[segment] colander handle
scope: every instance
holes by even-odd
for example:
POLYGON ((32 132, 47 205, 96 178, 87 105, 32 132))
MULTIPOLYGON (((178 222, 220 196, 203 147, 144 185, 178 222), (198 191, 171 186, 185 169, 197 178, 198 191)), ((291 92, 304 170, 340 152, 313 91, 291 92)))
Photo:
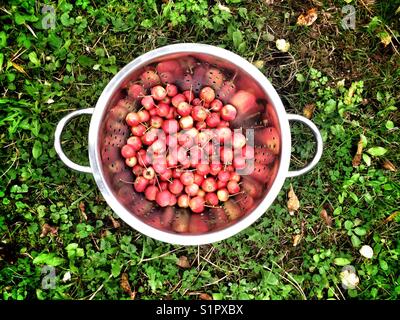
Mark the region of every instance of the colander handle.
POLYGON ((313 159, 308 165, 301 169, 288 172, 287 177, 294 177, 302 175, 306 173, 316 166, 317 164, 321 158, 323 150, 323 143, 321 134, 319 130, 312 121, 302 116, 294 114, 288 114, 287 116, 289 121, 297 121, 301 122, 309 127, 313 133, 317 143, 317 148, 316 153, 313 159))
POLYGON ((74 170, 86 173, 92 173, 92 170, 90 166, 84 166, 77 164, 72 161, 67 157, 62 149, 61 142, 61 135, 65 126, 71 119, 84 114, 93 114, 94 108, 86 108, 88 109, 77 110, 67 115, 63 118, 61 120, 58 124, 55 131, 55 135, 54 146, 57 153, 61 160, 65 165, 74 170))

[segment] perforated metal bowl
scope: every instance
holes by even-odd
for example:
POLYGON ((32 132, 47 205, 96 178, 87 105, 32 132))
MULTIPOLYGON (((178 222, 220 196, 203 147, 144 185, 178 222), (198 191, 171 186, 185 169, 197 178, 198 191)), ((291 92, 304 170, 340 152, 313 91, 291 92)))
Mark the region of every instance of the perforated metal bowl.
MULTIPOLYGON (((99 189, 107 202, 117 215, 133 228, 142 233, 155 239, 174 244, 189 245, 197 245, 210 243, 225 239, 236 234, 249 226, 264 214, 279 193, 286 178, 298 176, 311 170, 318 162, 322 154, 322 139, 318 129, 311 121, 299 115, 287 114, 280 98, 271 84, 261 72, 250 63, 239 56, 225 49, 203 44, 189 43, 185 44, 170 45, 149 52, 137 58, 118 72, 106 87, 100 97, 95 108, 74 111, 63 118, 58 124, 55 134, 55 149, 62 161, 69 167, 78 171, 93 174, 99 189), (131 184, 134 178, 129 168, 125 166, 120 154, 120 147, 125 143, 130 130, 123 120, 123 115, 117 114, 113 108, 124 95, 123 90, 132 80, 136 80, 146 67, 162 61, 173 59, 182 59, 189 56, 201 62, 218 67, 234 74, 238 87, 253 92, 257 97, 258 101, 270 106, 268 111, 273 121, 272 125, 280 132, 281 148, 275 172, 264 184, 264 193, 254 208, 235 221, 222 228, 212 230, 204 234, 181 234, 171 231, 161 230, 152 226, 141 218, 143 211, 148 211, 149 202, 142 195, 135 192, 131 184), (64 153, 61 146, 61 136, 64 126, 73 118, 85 114, 92 114, 89 132, 89 153, 90 167, 82 166, 71 161, 64 153), (291 148, 291 135, 288 121, 299 121, 308 126, 314 134, 317 144, 316 153, 312 161, 305 167, 296 171, 289 171, 289 167, 291 148)), ((165 210, 150 203, 151 211, 165 210)), ((136 105, 132 104, 128 109, 134 109, 136 105)))

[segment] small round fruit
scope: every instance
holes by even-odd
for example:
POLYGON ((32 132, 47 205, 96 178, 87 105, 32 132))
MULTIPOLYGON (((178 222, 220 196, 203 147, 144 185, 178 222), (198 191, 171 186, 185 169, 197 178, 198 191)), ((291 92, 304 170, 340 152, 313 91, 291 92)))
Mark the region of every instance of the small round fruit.
POLYGON ((222 101, 218 99, 214 99, 210 104, 210 109, 211 111, 218 112, 222 109, 223 105, 222 101))
POLYGON ((144 192, 146 188, 148 185, 148 180, 142 176, 139 176, 135 179, 134 184, 134 189, 138 192, 144 192))
POLYGON ((244 157, 237 156, 235 157, 234 157, 233 161, 233 165, 236 169, 241 170, 245 169, 246 165, 246 159, 242 158, 244 157))
POLYGON ((140 120, 140 122, 145 122, 149 121, 150 117, 150 113, 146 110, 141 110, 137 113, 140 120))
POLYGON ((154 100, 152 96, 145 96, 141 101, 142 106, 147 110, 148 110, 152 109, 155 105, 154 100))
POLYGON ((235 132, 233 135, 232 139, 232 143, 234 150, 243 148, 246 144, 246 138, 243 134, 239 132, 235 132))
POLYGON ((188 208, 189 206, 190 198, 187 194, 183 194, 178 197, 177 202, 178 206, 182 208, 188 208))
POLYGON ((179 122, 181 128, 184 129, 189 129, 193 127, 193 118, 190 116, 185 116, 181 118, 179 122))
POLYGON ((126 123, 130 126, 136 126, 140 123, 140 119, 137 113, 135 112, 132 112, 128 113, 125 119, 126 123))
POLYGON ((190 209, 195 213, 200 213, 204 211, 204 198, 198 196, 193 198, 192 198, 189 203, 190 209))
POLYGON ((196 169, 198 174, 203 176, 208 174, 210 172, 210 168, 209 164, 201 163, 199 164, 198 164, 196 169))
POLYGON ((136 165, 132 168, 133 175, 134 174, 136 176, 140 176, 142 175, 144 171, 144 167, 143 167, 138 164, 136 165))
POLYGON ((145 195, 146 199, 150 201, 154 201, 158 192, 158 188, 156 186, 152 185, 151 185, 147 187, 145 191, 145 195))
POLYGON ((213 112, 209 114, 206 120, 206 124, 211 128, 214 128, 218 126, 220 122, 220 117, 218 113, 213 112))
POLYGON ((240 191, 240 187, 238 183, 239 182, 233 181, 232 180, 227 183, 227 189, 230 194, 235 194, 239 192, 240 191))
POLYGON ((196 121, 202 122, 206 120, 208 114, 205 108, 201 106, 196 106, 192 108, 191 113, 192 118, 196 121))
POLYGON ((177 95, 178 93, 178 89, 176 85, 171 84, 167 84, 166 87, 167 94, 169 97, 173 97, 177 95))
POLYGON ((187 101, 181 101, 177 107, 176 106, 177 112, 181 117, 189 116, 192 110, 192 108, 189 103, 185 102, 187 101))
POLYGON ((156 109, 157 111, 157 115, 164 118, 168 116, 170 110, 170 106, 168 104, 161 102, 157 105, 156 109))
POLYGON ((225 182, 229 181, 230 180, 230 176, 231 176, 230 172, 224 171, 220 171, 218 174, 218 180, 225 182))
POLYGON ((146 127, 143 124, 139 124, 139 125, 132 127, 131 128, 131 132, 134 136, 141 137, 143 136, 146 131, 146 127))
POLYGON ((162 127, 163 123, 163 119, 159 116, 152 116, 150 119, 150 123, 151 127, 156 128, 157 128, 157 129, 162 127))
POLYGON ((205 195, 205 199, 206 203, 212 206, 217 206, 219 202, 219 200, 216 193, 212 192, 213 193, 208 193, 205 195))
POLYGON ((211 103, 215 98, 215 90, 210 87, 205 87, 200 91, 199 95, 200 99, 204 101, 207 104, 211 103))
POLYGON ((156 201, 159 206, 164 207, 169 206, 172 194, 167 190, 163 190, 165 191, 158 192, 156 196, 156 201))
POLYGON ((233 159, 233 153, 232 149, 229 148, 225 146, 220 148, 220 157, 222 162, 226 164, 227 163, 231 163, 233 159))
POLYGON ((162 125, 162 130, 167 134, 171 134, 175 133, 179 130, 179 126, 178 121, 174 119, 169 119, 171 120, 165 120, 162 125))
POLYGON ((160 101, 164 99, 167 95, 167 92, 162 86, 158 85, 156 86, 154 86, 151 90, 151 94, 154 99, 160 101))
POLYGON ((134 149, 132 150, 139 151, 142 147, 142 141, 139 137, 135 136, 130 136, 127 141, 127 145, 134 149))
POLYGON ((183 185, 188 186, 194 183, 194 174, 192 173, 193 172, 187 171, 183 173, 182 174, 180 177, 180 181, 181 181, 183 185))
POLYGON ((221 117, 223 120, 230 121, 234 120, 236 118, 237 112, 236 108, 232 105, 228 104, 221 109, 220 114, 221 112, 221 117))
POLYGON ((200 187, 197 184, 193 183, 193 184, 185 186, 185 191, 189 196, 193 196, 192 197, 197 195, 199 191, 200 187))
POLYGON ((209 192, 213 192, 217 190, 217 184, 214 178, 212 177, 207 177, 203 182, 201 186, 204 191, 209 192))
POLYGON ((154 171, 153 167, 148 167, 143 173, 143 177, 147 179, 148 180, 150 180, 154 178, 155 176, 155 169, 154 171))
POLYGON ((173 194, 177 195, 181 193, 183 191, 184 187, 181 181, 177 179, 174 179, 169 185, 168 187, 170 192, 173 194))
POLYGON ((219 200, 219 201, 224 202, 228 200, 229 198, 229 191, 225 188, 221 189, 220 188, 217 192, 217 196, 219 200))
POLYGON ((128 158, 126 158, 125 162, 128 167, 132 167, 133 168, 137 163, 137 158, 133 156, 134 157, 128 158))
POLYGON ((194 94, 192 90, 187 90, 183 92, 183 94, 188 102, 191 103, 194 98, 194 94))
POLYGON ((185 102, 186 100, 185 96, 182 94, 178 94, 174 96, 171 100, 172 105, 176 108, 178 107, 178 106, 181 102, 185 102))
POLYGON ((126 159, 133 157, 136 155, 136 151, 133 147, 132 145, 126 144, 121 149, 121 155, 126 159))
POLYGON ((233 181, 240 182, 241 179, 240 175, 236 172, 231 172, 230 175, 230 180, 233 181))

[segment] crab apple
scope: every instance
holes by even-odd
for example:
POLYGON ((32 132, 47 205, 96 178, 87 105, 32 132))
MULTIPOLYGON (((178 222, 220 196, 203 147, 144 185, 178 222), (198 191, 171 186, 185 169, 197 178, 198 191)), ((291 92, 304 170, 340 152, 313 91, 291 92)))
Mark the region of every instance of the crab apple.
POLYGON ((139 165, 143 166, 144 167, 150 164, 150 160, 149 156, 146 151, 147 150, 142 149, 137 152, 137 156, 136 156, 138 160, 139 165))
POLYGON ((203 122, 196 122, 195 127, 197 130, 202 130, 207 128, 207 126, 206 122, 202 121, 203 122))
POLYGON ((232 137, 232 130, 227 127, 220 127, 216 129, 216 136, 217 136, 220 143, 229 144, 231 143, 232 137))
POLYGON ((182 166, 189 165, 190 165, 190 161, 187 154, 187 150, 183 147, 179 147, 177 151, 177 156, 178 162, 182 164, 182 166))
POLYGON ((172 195, 168 190, 163 190, 165 191, 158 192, 156 196, 156 201, 159 206, 164 207, 169 206, 170 202, 170 199, 172 195))
POLYGON ((246 144, 246 138, 242 133, 238 132, 234 132, 232 139, 232 143, 234 150, 243 148, 246 144))
POLYGON ((164 140, 160 139, 158 139, 150 147, 154 154, 162 154, 166 152, 166 144, 164 140))
POLYGON ((137 151, 141 149, 142 147, 142 142, 140 138, 136 136, 130 136, 127 141, 127 145, 131 146, 133 149, 133 150, 137 151))
POLYGON ((199 190, 197 194, 197 196, 203 197, 204 198, 206 194, 206 192, 204 190, 200 189, 199 190))
POLYGON ((160 181, 159 187, 160 185, 160 190, 163 191, 164 191, 168 189, 168 182, 162 181, 161 183, 160 181))
POLYGON ((183 116, 179 121, 180 127, 183 129, 189 129, 193 127, 193 118, 190 116, 183 116))
POLYGON ((185 102, 186 100, 185 96, 182 94, 178 94, 174 96, 171 100, 172 105, 176 108, 178 107, 178 106, 181 102, 185 102))
POLYGON ((160 159, 158 158, 154 159, 152 164, 155 171, 156 172, 159 174, 162 174, 166 172, 167 170, 167 165, 166 160, 164 163, 164 157, 160 157, 160 159))
POLYGON ((167 96, 162 100, 161 101, 161 102, 169 105, 171 104, 171 98, 167 96))
POLYGON ((134 184, 134 189, 138 192, 144 192, 146 188, 148 185, 148 180, 142 176, 139 176, 135 179, 134 184))
POLYGON ((218 128, 227 127, 229 128, 230 126, 229 122, 224 120, 221 120, 218 126, 218 128))
POLYGON ((227 181, 225 181, 217 180, 217 189, 221 189, 226 187, 227 185, 227 181))
POLYGON ((163 123, 163 119, 161 117, 157 116, 152 116, 150 119, 150 123, 151 127, 156 128, 161 128, 161 127, 163 123))
POLYGON ((136 99, 144 96, 145 94, 145 90, 142 85, 136 84, 132 84, 134 85, 130 85, 128 89, 128 96, 134 99, 136 99))
POLYGON ((225 168, 225 170, 229 172, 233 172, 235 169, 233 165, 226 165, 225 168))
POLYGON ((146 199, 150 201, 154 201, 158 192, 158 188, 152 184, 145 189, 145 195, 146 199))
POLYGON ((251 146, 247 145, 243 147, 241 151, 242 155, 245 159, 253 159, 254 157, 254 148, 251 146))
POLYGON ((222 188, 217 191, 217 196, 219 200, 219 201, 224 202, 228 200, 229 198, 229 192, 226 188, 222 188))
POLYGON ((198 193, 200 187, 196 184, 195 183, 185 186, 185 192, 190 196, 196 196, 198 193))
POLYGON ((191 115, 195 121, 197 121, 202 122, 206 120, 208 114, 205 108, 201 106, 196 106, 192 108, 191 115))
POLYGON ((194 183, 198 185, 201 185, 204 180, 204 175, 201 175, 197 173, 195 173, 194 176, 194 183))
POLYGON ((168 186, 170 192, 176 195, 178 195, 183 191, 184 187, 180 180, 176 179, 174 179, 168 186))
POLYGON ((210 171, 211 175, 218 175, 218 174, 222 169, 222 164, 220 163, 211 163, 210 166, 210 171))
POLYGON ((190 197, 186 194, 182 194, 184 195, 180 195, 177 200, 178 206, 182 208, 186 208, 190 206, 189 205, 190 197))
POLYGON ((138 164, 136 165, 132 168, 133 175, 134 174, 136 176, 141 176, 143 174, 144 170, 144 168, 138 164))
POLYGON ((153 108, 149 110, 150 117, 158 115, 157 114, 157 108, 153 108))
POLYGON ((196 167, 199 164, 203 162, 204 157, 204 153, 203 149, 198 146, 193 146, 195 147, 190 148, 189 152, 190 158, 190 160, 192 167, 196 167))
POLYGON ((230 180, 233 181, 240 182, 241 179, 240 175, 236 172, 231 172, 230 175, 230 180))
POLYGON ((230 121, 234 120, 236 118, 237 112, 236 108, 232 105, 231 104, 227 104, 221 109, 220 114, 221 112, 221 117, 223 120, 230 121))
POLYGON ((211 193, 207 193, 205 196, 205 199, 206 203, 212 206, 217 206, 219 202, 219 200, 216 193, 212 192, 211 193))
POLYGON ((140 122, 145 122, 149 121, 150 117, 150 115, 149 111, 145 110, 141 110, 136 114, 138 114, 140 122))
POLYGON ((166 137, 166 143, 170 149, 175 149, 177 147, 178 143, 178 139, 176 134, 171 134, 166 137))
POLYGON ((128 113, 125 119, 126 123, 130 126, 136 126, 141 122, 140 119, 140 118, 136 112, 132 112, 128 113))
POLYGON ((176 168, 178 169, 173 169, 172 176, 175 179, 179 179, 182 173, 183 173, 182 169, 176 168))
POLYGON ((127 158, 126 158, 125 162, 128 167, 134 167, 137 163, 137 159, 134 155, 133 157, 127 158))
POLYGON ((229 181, 230 177, 230 173, 226 171, 220 171, 218 174, 218 180, 226 182, 229 181))
POLYGON ((203 176, 207 175, 210 171, 210 167, 209 164, 203 163, 201 163, 197 165, 196 169, 198 174, 203 176))
POLYGON ((177 95, 178 93, 178 89, 176 85, 171 84, 167 84, 166 87, 167 94, 169 97, 173 97, 177 95))
POLYGON ((168 104, 161 102, 157 105, 156 110, 157 108, 157 115, 161 117, 165 117, 169 114, 170 108, 170 106, 168 104))
POLYGON ((188 102, 191 103, 194 98, 194 95, 193 91, 189 90, 187 90, 183 92, 183 94, 188 102))
POLYGON ((177 156, 178 155, 169 153, 166 158, 166 160, 168 168, 173 168, 177 166, 178 162, 177 156))
POLYGON ((176 108, 178 114, 183 117, 188 116, 190 115, 192 108, 189 103, 185 102, 187 101, 181 101, 176 108))
POLYGON ((191 129, 185 131, 185 133, 191 137, 194 142, 195 140, 195 139, 199 133, 199 131, 195 128, 194 127, 190 128, 191 129))
MULTIPOLYGON (((136 151, 138 151, 134 149, 132 145, 129 144, 125 144, 121 149, 121 155, 126 159, 133 157, 136 155, 136 151)), ((136 136, 135 138, 137 138, 136 136)))
POLYGON ((222 101, 218 99, 214 99, 210 104, 210 109, 211 111, 218 112, 222 109, 223 105, 222 101))
POLYGON ((194 183, 194 175, 193 173, 189 171, 186 171, 182 173, 180 177, 180 181, 186 186, 190 185, 194 183))
POLYGON ((236 169, 241 170, 243 170, 246 166, 246 161, 243 157, 237 156, 235 157, 234 157, 233 161, 233 165, 236 169))
POLYGON ((239 192, 240 191, 240 187, 238 183, 239 182, 233 181, 229 181, 227 184, 227 189, 230 194, 235 194, 239 192))
MULTIPOLYGON (((143 144, 148 146, 153 144, 158 138, 158 130, 154 128, 152 128, 144 134, 141 138, 141 140, 143 144)), ((128 140, 129 142, 129 139, 128 140)))
POLYGON ((190 200, 189 205, 190 209, 195 213, 199 213, 203 212, 205 207, 204 206, 204 198, 197 196, 190 200))
POLYGON ((165 118, 169 120, 174 119, 176 116, 176 109, 175 107, 171 107, 170 106, 169 111, 168 115, 165 118))
POLYGON ((201 186, 204 191, 208 192, 212 192, 216 191, 217 187, 217 185, 216 180, 212 177, 207 177, 203 182, 201 186))
POLYGON ((220 148, 220 157, 222 162, 226 164, 227 163, 231 163, 233 159, 233 153, 232 149, 227 147, 228 146, 224 146, 220 148))
POLYGON ((154 167, 149 167, 145 169, 143 173, 143 177, 147 179, 148 180, 150 180, 154 178, 155 176, 155 172, 153 168, 154 167))
POLYGON ((146 130, 146 128, 143 124, 139 124, 136 126, 131 127, 131 131, 132 135, 137 137, 141 137, 145 134, 146 130))
POLYGON ((142 98, 141 103, 143 107, 147 110, 148 110, 152 109, 155 105, 154 100, 152 96, 144 96, 146 97, 142 98))
POLYGON ((170 180, 172 176, 172 170, 167 168, 163 173, 159 174, 160 179, 163 181, 170 181, 170 180))
POLYGON ((200 99, 204 101, 207 104, 211 103, 215 98, 215 90, 210 87, 205 87, 200 91, 199 95, 200 99))
POLYGON ((154 86, 151 90, 151 94, 154 99, 160 101, 164 99, 167 95, 167 92, 162 86, 158 85, 156 86, 154 86))
POLYGON ((177 202, 177 198, 176 195, 171 195, 170 198, 169 206, 175 206, 177 202))
POLYGON ((162 125, 162 129, 165 133, 170 135, 171 134, 175 133, 179 130, 179 126, 178 121, 174 119, 169 119, 171 120, 165 120, 162 125))
POLYGON ((218 126, 220 122, 220 115, 218 113, 212 112, 207 116, 206 123, 210 128, 214 128, 218 126))
POLYGON ((194 100, 193 98, 192 105, 195 106, 199 106, 203 103, 202 102, 200 98, 195 98, 194 100))

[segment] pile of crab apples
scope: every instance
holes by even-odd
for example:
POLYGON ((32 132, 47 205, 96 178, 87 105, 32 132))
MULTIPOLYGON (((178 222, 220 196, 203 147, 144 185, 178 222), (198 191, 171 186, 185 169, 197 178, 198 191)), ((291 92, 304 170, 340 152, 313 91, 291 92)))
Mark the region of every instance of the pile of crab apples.
POLYGON ((127 113, 126 122, 130 127, 132 135, 128 139, 126 144, 122 147, 121 152, 127 166, 131 167, 136 178, 133 185, 136 192, 143 193, 147 200, 154 201, 161 207, 172 206, 176 205, 182 208, 190 208, 193 213, 202 213, 206 207, 218 207, 231 197, 241 192, 240 182, 241 178, 238 172, 245 169, 247 160, 254 155, 252 147, 246 144, 246 138, 240 129, 231 130, 230 121, 234 120, 237 114, 235 106, 228 104, 224 105, 220 100, 216 99, 214 90, 210 87, 203 87, 197 97, 191 90, 180 92, 177 86, 170 84, 164 86, 158 85, 151 87, 151 94, 141 98, 141 106, 137 112, 127 113))

